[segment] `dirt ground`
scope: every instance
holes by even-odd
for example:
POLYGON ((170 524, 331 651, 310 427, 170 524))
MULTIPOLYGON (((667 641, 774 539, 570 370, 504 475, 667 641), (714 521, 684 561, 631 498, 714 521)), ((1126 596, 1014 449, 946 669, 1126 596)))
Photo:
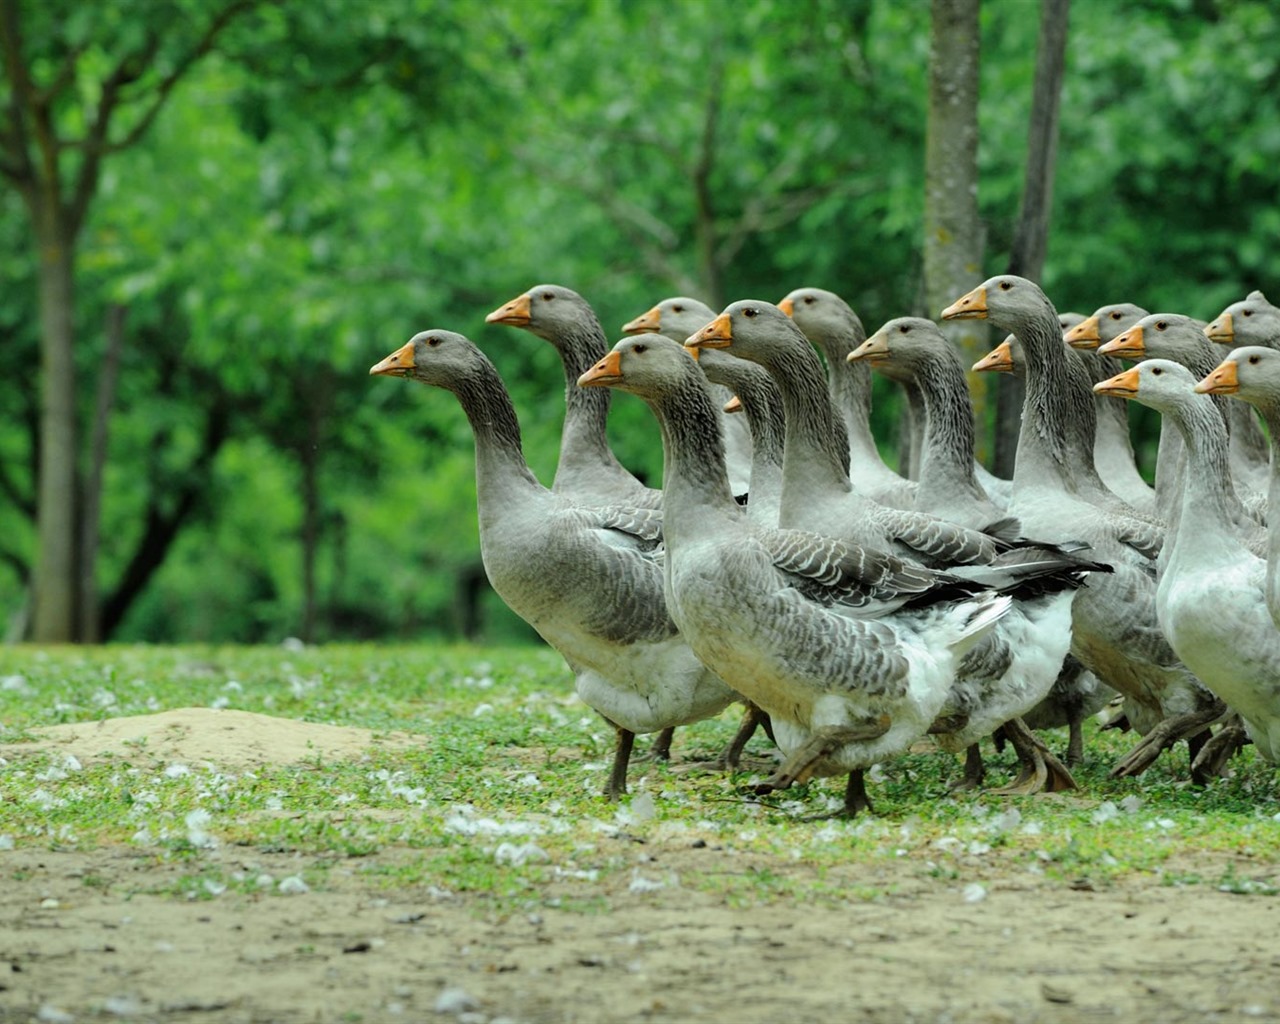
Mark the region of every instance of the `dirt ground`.
MULTIPOLYGON (((691 887, 635 891, 623 877, 608 894, 609 912, 495 913, 485 897, 450 895, 430 887, 376 891, 355 871, 331 870, 325 889, 287 897, 226 894, 204 903, 140 894, 187 870, 127 846, 84 853, 20 848, 0 851, 0 1022, 138 1021, 201 1022, 457 1021, 461 1024, 557 1022, 873 1022, 1280 1021, 1280 900, 1232 895, 1203 885, 1179 889, 1134 881, 1101 892, 1079 891, 1027 875, 986 878, 984 899, 969 902, 958 884, 926 879, 891 862, 857 866, 847 881, 894 894, 839 907, 775 905, 744 909, 691 887)), ((170 753, 234 765, 328 753, 370 742, 360 731, 286 723, 292 737, 255 734, 257 715, 236 722, 221 712, 218 736, 200 714, 168 722, 170 753)), ((121 721, 55 735, 80 758, 126 740, 139 722, 121 721)), ((296 856, 224 848, 208 852, 225 865, 286 876, 307 865, 296 856)), ((647 850, 667 871, 686 878, 705 870, 716 851, 674 841, 647 850)), ((811 871, 799 861, 772 865, 775 871, 811 871)), ((1183 866, 1210 875, 1216 867, 1190 860, 1183 866)), ((410 853, 380 852, 383 861, 410 853)))

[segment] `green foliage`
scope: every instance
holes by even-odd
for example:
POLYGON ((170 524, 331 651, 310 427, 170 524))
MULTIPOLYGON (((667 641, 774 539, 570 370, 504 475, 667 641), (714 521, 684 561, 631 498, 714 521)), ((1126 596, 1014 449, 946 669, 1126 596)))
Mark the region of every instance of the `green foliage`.
MULTIPOLYGON (((487 349, 513 392, 533 470, 550 480, 562 416, 560 368, 550 347, 524 333, 482 323, 487 311, 544 280, 574 286, 595 305, 608 334, 667 294, 693 293, 715 302, 751 295, 774 300, 801 284, 828 287, 848 297, 870 328, 919 307, 924 115, 928 73, 929 5, 873 0, 819 0, 802 11, 784 0, 688 3, 393 0, 367 5, 322 1, 252 4, 180 83, 138 144, 108 157, 78 252, 77 318, 81 424, 89 422, 109 303, 127 305, 126 342, 111 428, 98 582, 110 595, 137 552, 151 511, 169 512, 188 490, 195 504, 164 563, 121 623, 119 639, 274 639, 303 627, 302 534, 312 513, 318 637, 454 635, 466 618, 458 596, 478 564, 469 430, 450 395, 366 376, 367 367, 422 328, 460 329, 487 349), (229 434, 206 464, 198 458, 219 415, 229 434)), ((1073 6, 1046 288, 1062 308, 1085 312, 1120 299, 1208 318, 1253 287, 1267 288, 1280 172, 1280 26, 1263 0, 1073 6)), ((36 77, 47 83, 70 52, 80 53, 75 80, 57 111, 61 129, 78 133, 110 67, 160 41, 123 98, 122 135, 146 114, 142 99, 189 52, 214 10, 191 0, 153 0, 143 5, 19 4, 36 77)), ((23 571, 34 555, 35 255, 21 200, 8 190, 0 201, 0 485, 0 612, 13 616, 25 601, 23 571)), ((988 271, 1003 267, 1021 192, 1038 14, 1036 4, 984 5, 981 204, 988 227, 988 271)), ((609 434, 623 461, 654 482, 662 470, 657 430, 642 403, 618 395, 609 434)), ((529 631, 487 596, 479 630, 487 638, 528 638, 529 631)), ((880 380, 874 426, 885 444, 897 430, 897 393, 880 380)))

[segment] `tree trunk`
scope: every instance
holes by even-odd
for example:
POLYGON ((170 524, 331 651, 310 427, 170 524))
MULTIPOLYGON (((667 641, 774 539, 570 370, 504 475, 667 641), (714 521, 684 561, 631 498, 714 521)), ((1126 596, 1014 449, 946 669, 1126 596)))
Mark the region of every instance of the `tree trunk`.
POLYGON ((310 441, 318 436, 316 417, 310 416, 309 421, 309 441, 302 446, 299 455, 302 472, 302 515, 301 538, 303 606, 299 637, 306 644, 314 643, 316 608, 316 564, 319 545, 320 526, 319 467, 319 447, 310 441))
POLYGON ((63 229, 55 195, 35 198, 41 209, 32 211, 39 250, 39 306, 41 325, 41 433, 37 525, 39 549, 33 580, 34 606, 31 638, 38 643, 72 642, 76 619, 76 511, 77 503, 75 377, 73 342, 73 241, 63 229))
POLYGON ((223 398, 218 397, 208 416, 199 451, 186 475, 186 481, 174 495, 153 496, 146 514, 143 534, 119 581, 103 604, 99 633, 104 640, 110 639, 131 606, 163 563, 174 541, 206 492, 213 462, 230 433, 230 409, 223 398), (162 498, 168 507, 167 511, 161 508, 162 498))
MULTIPOLYGON (((1042 0, 1036 69, 1029 130, 1025 184, 1007 272, 1039 282, 1046 258, 1058 134, 1061 89, 1064 76, 1070 0, 1042 0)), ((1024 388, 1021 379, 1002 374, 997 406, 996 472, 1011 475, 1016 451, 1024 388)))
MULTIPOLYGON (((982 264, 985 239, 977 204, 978 181, 977 158, 980 49, 979 0, 932 0, 929 103, 926 130, 924 274, 924 290, 929 316, 937 318, 943 308, 985 279, 982 264)), ((963 359, 970 365, 989 349, 988 332, 982 320, 945 321, 940 327, 960 349, 963 359)), ((985 375, 971 375, 970 381, 981 456, 987 411, 985 375)))
POLYGON ((97 585, 96 562, 100 539, 101 500, 107 452, 110 414, 114 403, 123 341, 126 307, 114 303, 108 310, 106 329, 106 348, 98 382, 90 444, 90 459, 81 508, 80 579, 79 608, 79 641, 87 643, 99 643, 99 595, 97 585))

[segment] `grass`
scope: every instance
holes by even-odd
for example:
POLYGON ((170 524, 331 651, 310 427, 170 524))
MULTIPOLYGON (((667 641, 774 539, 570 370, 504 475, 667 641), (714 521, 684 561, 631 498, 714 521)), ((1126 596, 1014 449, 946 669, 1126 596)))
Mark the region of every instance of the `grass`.
MULTIPOLYGON (((487 906, 511 910, 548 905, 598 913, 621 895, 681 886, 718 893, 729 903, 869 900, 918 884, 970 887, 1011 882, 1097 889, 1140 877, 1175 886, 1210 885, 1248 897, 1276 894, 1280 828, 1275 770, 1247 750, 1230 777, 1201 790, 1188 784, 1185 750, 1166 755, 1139 780, 1110 780, 1105 772, 1133 738, 1089 730, 1080 793, 1023 798, 948 792, 961 766, 942 753, 911 754, 874 770, 871 790, 878 814, 850 822, 799 820, 840 806, 842 780, 821 780, 764 803, 743 794, 756 773, 729 775, 680 772, 679 764, 718 753, 736 728, 737 710, 678 732, 674 764, 633 764, 631 801, 611 806, 599 797, 612 752, 613 731, 572 696, 568 672, 555 654, 540 648, 405 647, 228 648, 122 647, 5 650, 0 677, 0 743, 20 742, 41 727, 192 706, 217 707, 422 737, 410 747, 375 747, 362 759, 233 772, 208 766, 160 764, 143 743, 113 759, 80 765, 58 752, 8 753, 0 764, 0 878, 6 848, 127 851, 174 868, 157 887, 185 899, 214 899, 226 892, 253 893, 352 884, 389 890, 419 887, 437 895, 482 894, 487 906), (289 876, 255 864, 289 856, 289 876)), ((1013 773, 1012 755, 990 756, 994 785, 1013 773)), ((96 870, 84 877, 87 887, 112 884, 96 870)))

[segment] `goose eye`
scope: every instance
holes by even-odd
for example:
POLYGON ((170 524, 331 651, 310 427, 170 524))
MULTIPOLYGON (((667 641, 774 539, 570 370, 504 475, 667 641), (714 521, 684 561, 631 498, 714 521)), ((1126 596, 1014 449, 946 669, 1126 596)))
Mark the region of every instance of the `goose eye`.
POLYGON ((679 313, 683 312, 683 306, 677 304, 672 307, 674 313, 679 313))
POLYGON ((633 347, 632 351, 637 354, 641 354, 647 351, 648 346, 643 344, 638 344, 633 347))
POLYGON ((1111 319, 1118 320, 1122 317, 1119 311, 1114 311, 1109 314, 1111 319))
POLYGON ((1168 325, 1166 321, 1160 321, 1155 324, 1157 331, 1165 331, 1168 325))
POLYGON ((753 318, 757 315, 757 311, 754 307, 749 307, 743 310, 743 315, 749 318, 753 318))
POLYGON ((904 334, 908 333, 908 329, 907 325, 900 325, 899 330, 900 334, 904 334))
POLYGON ((542 296, 543 300, 549 302, 555 299, 555 294, 551 292, 545 292, 542 296))
POLYGON ((811 305, 815 301, 814 297, 810 296, 806 296, 802 301, 807 305, 811 305))
POLYGON ((1260 357, 1257 355, 1253 355, 1248 358, 1248 362, 1252 365, 1257 365, 1260 361, 1260 357))
POLYGON ((1151 373, 1155 376, 1160 376, 1164 371, 1160 368, 1156 367, 1151 369, 1151 373))
POLYGON ((427 339, 427 344, 431 347, 435 347, 440 344, 442 339, 437 336, 432 336, 427 339))
POLYGON ((1243 316, 1248 317, 1252 315, 1252 309, 1244 309, 1240 311, 1243 316))
POLYGON ((999 286, 1001 290, 1008 291, 1013 287, 1012 282, 1008 281, 1001 281, 999 286))

